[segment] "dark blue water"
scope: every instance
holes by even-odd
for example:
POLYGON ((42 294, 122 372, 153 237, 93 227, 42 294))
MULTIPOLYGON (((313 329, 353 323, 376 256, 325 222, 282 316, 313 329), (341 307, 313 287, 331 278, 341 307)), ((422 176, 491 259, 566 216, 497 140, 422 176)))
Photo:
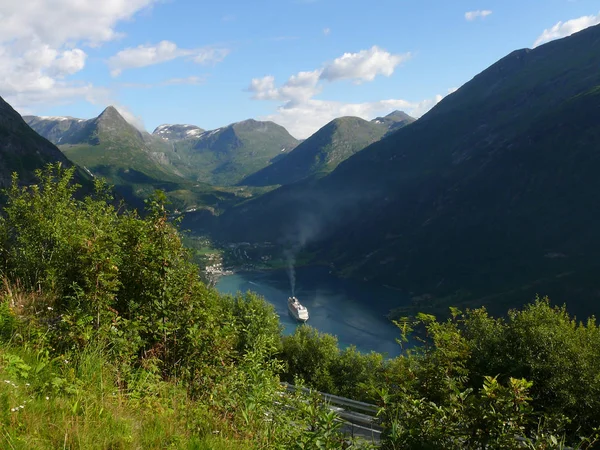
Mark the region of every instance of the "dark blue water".
MULTIPOLYGON (((407 303, 406 295, 391 289, 337 278, 329 273, 328 269, 320 267, 297 268, 296 277, 296 296, 309 310, 310 318, 307 323, 320 331, 337 336, 341 349, 353 344, 362 352, 378 351, 391 357, 399 355, 401 350, 395 339, 400 337, 398 328, 385 317, 389 310, 407 303)), ((233 275, 221 277, 216 287, 221 293, 230 294, 251 290, 262 296, 274 306, 284 327, 284 334, 291 334, 299 324, 288 313, 287 300, 290 295, 290 283, 285 270, 264 272, 241 272, 233 275)))

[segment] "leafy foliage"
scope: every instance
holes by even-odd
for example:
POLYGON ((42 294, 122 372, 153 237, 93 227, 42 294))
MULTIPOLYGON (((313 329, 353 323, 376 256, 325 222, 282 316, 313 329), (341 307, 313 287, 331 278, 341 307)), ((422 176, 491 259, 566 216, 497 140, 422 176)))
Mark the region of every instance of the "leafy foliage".
POLYGON ((521 436, 523 447, 532 449, 561 448, 559 442, 592 449, 599 436, 600 416, 595 393, 600 385, 597 365, 600 355, 600 341, 594 317, 583 324, 571 319, 564 308, 551 307, 547 299, 539 300, 520 311, 514 310, 509 313, 508 320, 491 318, 485 309, 463 312, 453 309, 451 318, 441 324, 431 315, 419 314, 411 326, 425 328, 426 334, 423 344, 390 364, 388 369, 392 378, 378 388, 382 399, 381 417, 386 426, 385 448, 454 449, 486 448, 509 449, 517 447, 515 436, 521 436))

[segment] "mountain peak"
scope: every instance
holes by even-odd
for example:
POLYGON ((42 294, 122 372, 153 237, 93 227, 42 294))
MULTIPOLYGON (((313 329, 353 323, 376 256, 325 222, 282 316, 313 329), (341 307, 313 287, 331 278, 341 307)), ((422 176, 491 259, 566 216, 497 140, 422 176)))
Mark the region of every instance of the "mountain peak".
POLYGON ((380 125, 386 126, 390 132, 394 131, 416 121, 416 119, 412 117, 403 111, 396 110, 383 117, 377 117, 370 122, 380 125))
POLYGON ((118 132, 136 135, 136 138, 143 139, 140 131, 126 120, 114 106, 108 106, 93 122, 98 129, 113 134, 118 132))
POLYGON ((108 118, 125 120, 115 107, 111 105, 111 106, 106 107, 102 113, 98 116, 99 120, 101 118, 108 118))
POLYGON ((397 110, 395 110, 384 117, 398 121, 408 120, 413 121, 415 119, 403 111, 397 110))

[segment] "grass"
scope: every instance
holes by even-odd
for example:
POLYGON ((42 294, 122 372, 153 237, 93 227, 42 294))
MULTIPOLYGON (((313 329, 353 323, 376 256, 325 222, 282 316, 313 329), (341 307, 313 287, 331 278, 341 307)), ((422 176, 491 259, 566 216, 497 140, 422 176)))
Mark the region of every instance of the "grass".
POLYGON ((251 442, 240 440, 227 432, 227 428, 214 417, 206 406, 189 399, 185 390, 175 384, 157 381, 151 377, 140 377, 138 383, 129 385, 127 389, 118 386, 114 373, 104 359, 100 351, 90 350, 83 353, 77 362, 58 358, 50 362, 32 349, 3 345, 0 349, 0 421, 2 425, 0 436, 0 447, 4 449, 184 449, 242 449, 255 448, 251 442))

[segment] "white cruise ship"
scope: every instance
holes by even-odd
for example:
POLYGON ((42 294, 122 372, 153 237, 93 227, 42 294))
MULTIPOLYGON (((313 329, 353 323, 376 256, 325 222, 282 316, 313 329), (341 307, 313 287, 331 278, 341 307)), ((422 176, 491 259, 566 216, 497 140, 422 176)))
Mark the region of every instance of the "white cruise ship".
POLYGON ((288 306, 289 312, 293 315, 295 319, 302 322, 306 322, 309 318, 309 314, 307 308, 300 304, 299 300, 295 297, 288 297, 288 306))

